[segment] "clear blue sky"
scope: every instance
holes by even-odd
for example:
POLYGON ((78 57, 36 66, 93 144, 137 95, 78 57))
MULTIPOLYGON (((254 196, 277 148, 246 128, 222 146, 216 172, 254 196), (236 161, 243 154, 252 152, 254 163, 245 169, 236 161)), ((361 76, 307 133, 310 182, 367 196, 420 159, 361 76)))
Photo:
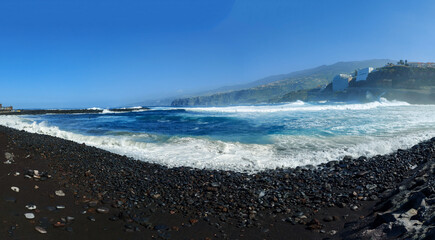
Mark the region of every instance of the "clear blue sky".
POLYGON ((271 75, 289 72, 342 61, 380 58, 434 61, 435 51, 435 33, 433 24, 435 20, 435 2, 430 0, 412 1, 407 0, 375 1, 339 0, 334 1, 248 0, 243 1, 221 0, 139 0, 135 1, 115 0, 94 1, 90 0, 1 0, 0 8, 0 103, 26 108, 39 107, 71 107, 116 106, 183 93, 248 82, 271 75))

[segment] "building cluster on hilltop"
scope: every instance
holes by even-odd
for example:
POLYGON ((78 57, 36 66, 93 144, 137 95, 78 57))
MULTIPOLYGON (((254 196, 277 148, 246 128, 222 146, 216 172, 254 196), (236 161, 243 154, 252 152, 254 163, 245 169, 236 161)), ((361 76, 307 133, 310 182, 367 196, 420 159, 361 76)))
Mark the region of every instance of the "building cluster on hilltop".
POLYGON ((11 106, 7 107, 3 107, 1 103, 0 106, 0 111, 12 111, 13 109, 13 107, 11 106))
POLYGON ((421 68, 435 68, 435 63, 433 62, 409 62, 406 60, 400 60, 397 64, 389 63, 387 63, 385 67, 400 66, 418 67, 421 68))
POLYGON ((408 65, 412 67, 416 67, 429 68, 435 68, 435 63, 433 62, 408 62, 408 65))

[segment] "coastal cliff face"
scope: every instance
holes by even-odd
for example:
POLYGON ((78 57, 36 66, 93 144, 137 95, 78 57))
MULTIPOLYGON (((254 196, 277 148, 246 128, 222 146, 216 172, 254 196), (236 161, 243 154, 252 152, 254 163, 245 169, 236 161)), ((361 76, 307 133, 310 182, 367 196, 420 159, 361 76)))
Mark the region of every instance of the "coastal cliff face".
POLYGON ((393 66, 391 67, 385 67, 378 70, 369 74, 366 81, 358 81, 360 82, 352 81, 350 83, 350 87, 371 87, 401 89, 424 89, 435 88, 435 68, 407 67, 409 66, 393 66))
POLYGON ((350 86, 344 96, 350 99, 366 99, 369 97, 376 98, 381 96, 391 100, 399 100, 414 103, 422 104, 435 103, 435 68, 426 68, 402 66, 393 66, 379 69, 369 75, 366 81, 357 82, 353 81, 350 82, 350 86))
POLYGON ((246 104, 272 103, 289 102, 300 100, 304 101, 335 100, 343 101, 352 100, 375 100, 380 96, 390 99, 402 100, 412 103, 435 103, 435 68, 426 68, 403 66, 399 66, 383 67, 369 74, 367 80, 356 82, 355 78, 349 83, 349 87, 346 91, 340 92, 332 92, 331 79, 337 74, 341 72, 352 72, 356 65, 343 65, 343 63, 339 63, 331 66, 323 66, 311 72, 306 71, 300 75, 252 88, 242 90, 220 93, 209 95, 178 99, 172 102, 172 106, 214 106, 246 104), (326 88, 321 88, 320 86, 328 84, 326 88))
POLYGON ((373 66, 378 67, 384 66, 387 62, 391 62, 391 60, 382 59, 380 60, 374 60, 347 62, 340 62, 330 65, 324 65, 316 68, 305 70, 283 75, 270 77, 274 82, 256 81, 262 85, 259 85, 245 89, 211 94, 202 96, 197 96, 177 99, 172 102, 171 106, 218 106, 229 105, 252 104, 267 103, 276 101, 289 92, 307 89, 319 88, 326 85, 331 82, 334 76, 343 72, 347 73, 352 72, 357 69, 373 66))
POLYGON ((341 92, 333 92, 331 83, 324 89, 314 89, 294 91, 287 93, 278 99, 269 101, 272 103, 289 102, 299 100, 306 101, 329 100, 348 101, 352 100, 367 101, 372 101, 382 97, 392 100, 399 100, 411 103, 435 103, 435 68, 424 68, 404 66, 393 66, 381 68, 374 72, 370 73, 366 81, 362 81, 356 82, 355 77, 349 84, 349 88, 341 92))

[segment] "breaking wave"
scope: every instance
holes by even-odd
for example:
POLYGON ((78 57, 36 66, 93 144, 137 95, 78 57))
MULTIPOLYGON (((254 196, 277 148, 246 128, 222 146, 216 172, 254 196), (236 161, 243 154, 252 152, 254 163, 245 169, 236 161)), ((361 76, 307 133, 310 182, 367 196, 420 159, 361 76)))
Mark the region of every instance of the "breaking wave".
POLYGON ((295 102, 290 103, 281 105, 251 106, 241 106, 219 107, 199 107, 183 108, 188 111, 205 112, 211 112, 234 113, 261 113, 280 112, 303 111, 314 111, 337 110, 365 110, 372 109, 380 107, 387 107, 406 106, 410 105, 409 103, 400 101, 389 101, 384 98, 381 98, 380 101, 371 102, 367 103, 358 103, 350 104, 346 103, 338 104, 333 104, 335 105, 325 103, 313 104, 303 102, 299 100, 295 102))
POLYGON ((184 111, 174 111, 174 108, 159 108, 154 111, 112 115, 106 114, 80 115, 42 115, 38 118, 33 116, 0 116, 0 125, 29 132, 53 136, 96 147, 140 160, 164 165, 170 167, 184 166, 202 169, 228 170, 252 173, 269 169, 303 166, 308 164, 316 165, 332 160, 338 160, 347 155, 355 157, 390 153, 400 148, 404 149, 435 136, 435 105, 420 106, 399 102, 382 100, 378 102, 333 105, 298 102, 276 106, 253 106, 210 108, 188 108, 184 111), (238 135, 248 136, 256 141, 238 141, 238 135), (268 141, 257 141, 260 137, 265 137, 268 141), (147 132, 150 125, 156 128, 147 132), (98 126, 110 126, 106 129, 102 129, 98 126), (252 113, 270 113, 268 114, 250 114, 252 113), (191 128, 191 131, 179 132, 191 128))

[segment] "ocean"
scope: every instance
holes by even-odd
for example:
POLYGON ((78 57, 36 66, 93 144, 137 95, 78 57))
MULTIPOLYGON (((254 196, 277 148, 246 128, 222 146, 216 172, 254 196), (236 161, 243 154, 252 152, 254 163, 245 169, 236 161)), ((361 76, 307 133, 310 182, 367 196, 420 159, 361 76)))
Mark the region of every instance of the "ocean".
POLYGON ((42 115, 0 116, 0 125, 30 132, 49 135, 93 146, 143 161, 161 164, 170 167, 184 166, 203 169, 229 170, 252 173, 264 170, 309 165, 316 165, 333 160, 338 160, 347 155, 354 157, 388 154, 398 149, 406 149, 422 141, 435 137, 435 105, 412 105, 404 102, 382 99, 378 101, 365 103, 296 102, 277 105, 214 107, 188 107, 183 108, 165 107, 152 107, 148 111, 141 110, 124 113, 116 113, 106 110, 98 114, 60 114, 42 115))

